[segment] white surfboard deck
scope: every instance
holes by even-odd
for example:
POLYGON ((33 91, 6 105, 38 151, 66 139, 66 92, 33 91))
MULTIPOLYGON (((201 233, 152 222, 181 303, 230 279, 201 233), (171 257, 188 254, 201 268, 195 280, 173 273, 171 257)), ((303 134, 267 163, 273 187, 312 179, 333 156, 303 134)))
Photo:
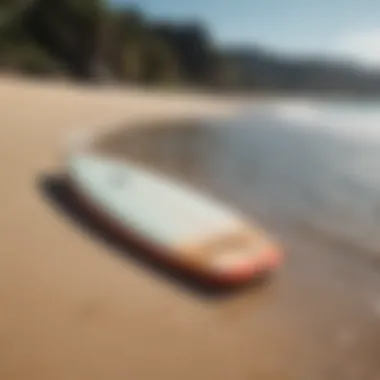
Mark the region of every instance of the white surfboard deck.
MULTIPOLYGON (((93 205, 126 229, 131 229, 136 233, 159 247, 168 248, 168 252, 175 252, 178 256, 203 255, 208 256, 206 251, 213 251, 213 255, 224 252, 223 242, 232 242, 232 246, 241 240, 244 244, 250 241, 246 249, 236 252, 243 259, 256 254, 267 242, 262 231, 247 223, 240 213, 229 208, 208 196, 204 195, 185 185, 165 176, 146 169, 136 163, 126 162, 104 157, 89 152, 81 153, 76 152, 71 154, 68 159, 68 170, 70 178, 80 192, 88 198, 93 205)), ((232 259, 236 261, 237 257, 230 251, 228 256, 218 263, 225 265, 232 259)))

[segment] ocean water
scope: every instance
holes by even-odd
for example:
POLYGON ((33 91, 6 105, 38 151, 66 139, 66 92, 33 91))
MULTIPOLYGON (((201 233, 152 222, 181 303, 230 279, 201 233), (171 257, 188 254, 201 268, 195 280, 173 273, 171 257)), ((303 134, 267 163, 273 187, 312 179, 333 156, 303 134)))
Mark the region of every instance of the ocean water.
MULTIPOLYGON (((256 136, 254 147, 259 148, 263 142, 264 147, 261 151, 261 159, 266 160, 264 172, 265 180, 261 182, 263 194, 273 202, 278 201, 276 208, 282 208, 286 205, 286 210, 296 218, 318 230, 354 245, 380 258, 380 171, 380 102, 373 101, 349 102, 308 102, 304 101, 278 105, 273 108, 268 116, 270 127, 256 136)), ((255 111, 245 117, 244 123, 249 123, 254 117, 255 111)))
MULTIPOLYGON (((229 337, 225 356, 219 362, 227 363, 237 353, 237 365, 228 366, 234 372, 244 371, 245 378, 286 379, 378 379, 380 372, 379 362, 380 342, 380 265, 380 118, 376 103, 283 101, 253 105, 238 116, 220 120, 205 120, 156 125, 133 129, 126 128, 104 138, 96 148, 105 154, 142 162, 200 189, 239 209, 280 239, 286 259, 268 287, 249 291, 219 305, 208 305, 206 318, 204 314, 191 326, 207 325, 205 333, 211 340, 216 336, 229 337)), ((168 209, 167 218, 172 216, 168 209)))

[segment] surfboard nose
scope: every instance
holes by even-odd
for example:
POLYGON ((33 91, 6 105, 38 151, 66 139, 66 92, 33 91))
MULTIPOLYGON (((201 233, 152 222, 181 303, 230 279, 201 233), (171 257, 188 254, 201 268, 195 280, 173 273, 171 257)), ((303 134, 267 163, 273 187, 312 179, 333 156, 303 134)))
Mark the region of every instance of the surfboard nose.
POLYGON ((282 250, 278 245, 272 244, 262 248, 254 255, 242 255, 237 252, 223 255, 225 256, 220 256, 213 267, 214 270, 220 280, 230 282, 237 282, 246 281, 258 275, 264 275, 273 271, 282 264, 284 258, 284 254, 282 250))

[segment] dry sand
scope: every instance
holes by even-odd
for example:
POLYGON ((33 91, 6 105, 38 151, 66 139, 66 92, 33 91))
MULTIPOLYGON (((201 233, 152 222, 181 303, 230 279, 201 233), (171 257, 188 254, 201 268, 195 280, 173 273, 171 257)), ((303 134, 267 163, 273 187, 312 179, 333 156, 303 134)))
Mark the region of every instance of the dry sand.
MULTIPOLYGON (((232 101, 213 100, 204 96, 149 94, 141 91, 83 88, 62 84, 39 84, 7 78, 0 81, 1 126, 0 145, 2 181, 1 202, 0 305, 0 380, 85 379, 201 379, 248 379, 338 379, 335 370, 351 366, 345 355, 330 357, 329 349, 336 353, 338 348, 325 343, 318 347, 313 339, 319 336, 332 336, 331 326, 312 328, 313 319, 323 318, 324 312, 318 305, 324 305, 331 314, 338 289, 322 303, 320 290, 301 278, 297 284, 309 284, 306 291, 293 296, 297 282, 280 289, 275 284, 258 292, 250 292, 221 300, 207 300, 184 291, 134 263, 112 254, 112 250, 92 239, 54 210, 40 192, 39 180, 43 174, 55 170, 60 163, 60 150, 67 133, 78 125, 89 127, 120 121, 132 122, 154 118, 229 113, 237 109, 232 101), (309 306, 308 312, 296 312, 303 302, 309 306), (309 300, 315 296, 316 308, 309 300)), ((375 380, 376 368, 356 367, 345 378, 375 380)), ((359 339, 343 329, 333 341, 338 345, 349 346, 359 339)), ((368 314, 356 320, 360 328, 378 324, 379 316, 368 314)), ((340 314, 349 315, 360 304, 359 299, 353 303, 340 301, 340 314)), ((376 364, 376 354, 367 343, 365 356, 371 356, 371 364, 376 364)), ((371 341, 373 350, 380 348, 376 341, 371 341)), ((372 336, 360 336, 368 341, 372 336)))

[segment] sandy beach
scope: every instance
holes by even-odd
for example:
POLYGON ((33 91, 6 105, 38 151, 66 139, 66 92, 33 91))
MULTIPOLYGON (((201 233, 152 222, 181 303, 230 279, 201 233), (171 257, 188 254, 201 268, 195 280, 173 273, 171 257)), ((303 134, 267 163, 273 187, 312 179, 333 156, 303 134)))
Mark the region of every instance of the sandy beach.
POLYGON ((1 201, 0 300, 0 378, 13 380, 134 379, 200 379, 236 380, 269 379, 293 380, 316 379, 380 379, 378 360, 380 349, 380 298, 370 304, 362 289, 375 296, 380 284, 378 275, 350 258, 343 267, 341 256, 333 260, 327 251, 320 259, 294 254, 272 285, 260 290, 253 290, 220 300, 207 300, 182 290, 142 267, 122 258, 86 234, 57 212, 41 194, 40 181, 47 174, 56 172, 62 163, 62 147, 69 133, 80 127, 107 132, 107 125, 130 124, 157 119, 234 114, 241 104, 237 101, 193 95, 160 94, 134 89, 128 90, 33 82, 3 77, 0 81, 0 146, 2 182, 1 201), (322 272, 325 280, 320 282, 322 272))

